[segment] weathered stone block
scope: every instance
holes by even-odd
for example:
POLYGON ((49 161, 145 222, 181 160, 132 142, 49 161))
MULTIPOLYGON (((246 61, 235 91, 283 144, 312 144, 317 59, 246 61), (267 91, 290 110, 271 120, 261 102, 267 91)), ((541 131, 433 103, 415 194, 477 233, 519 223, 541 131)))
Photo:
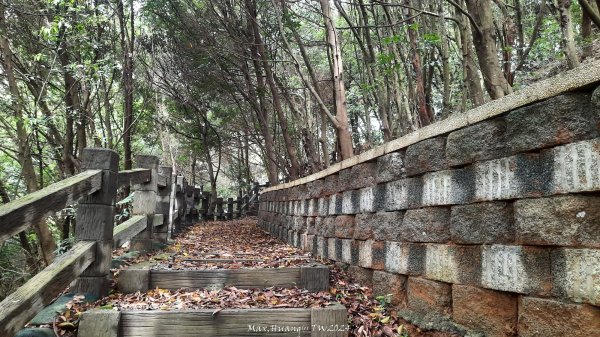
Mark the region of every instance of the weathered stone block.
POLYGON ((318 238, 314 235, 308 234, 306 240, 306 244, 304 250, 310 252, 315 253, 316 251, 316 238, 318 238))
POLYGON ((373 270, 371 269, 361 267, 353 265, 350 265, 347 272, 353 282, 368 287, 373 287, 373 270))
POLYGON ((478 285, 480 281, 481 271, 481 251, 480 246, 460 246, 450 245, 428 244, 426 248, 425 269, 424 278, 451 283, 478 285))
POLYGON ((383 270, 385 267, 385 243, 378 241, 369 240, 365 241, 358 241, 359 254, 358 259, 358 265, 365 268, 369 268, 379 270, 383 270))
POLYGON ((435 138, 427 139, 407 147, 405 158, 406 175, 412 176, 427 172, 438 171, 447 169, 448 166, 445 154, 446 141, 446 137, 437 137, 435 138))
POLYGON ((335 218, 334 226, 335 228, 335 237, 342 238, 352 238, 354 234, 355 221, 355 217, 351 215, 341 215, 336 217, 335 218))
POLYGON ((403 240, 413 242, 447 242, 450 238, 450 207, 428 207, 426 208, 410 210, 406 211, 400 230, 403 240))
POLYGON ((328 258, 335 261, 340 261, 341 259, 342 247, 342 243, 341 239, 333 238, 328 238, 327 240, 328 254, 328 258))
POLYGON ((382 207, 379 207, 378 210, 392 211, 403 210, 414 207, 418 207, 421 202, 421 193, 422 183, 421 178, 408 178, 386 183, 379 188, 383 189, 379 192, 383 197, 381 201, 382 207))
POLYGON ((328 243, 327 238, 321 237, 323 236, 318 236, 316 240, 316 255, 317 255, 323 258, 327 258, 328 256, 328 243))
POLYGON ((563 248, 552 251, 552 276, 555 294, 560 297, 567 298, 572 301, 577 302, 589 303, 600 307, 600 250, 596 249, 580 249, 563 248))
POLYGON ((446 145, 446 155, 449 165, 456 166, 467 164, 483 160, 499 158, 506 154, 506 150, 504 136, 506 129, 506 123, 502 117, 482 122, 453 132, 449 134, 446 145))
POLYGON ((424 267, 426 248, 424 245, 396 242, 390 241, 386 241, 385 246, 385 270, 395 273, 410 275, 418 275, 422 274, 424 267))
POLYGON ((431 312, 443 315, 450 315, 452 310, 451 305, 452 301, 451 294, 451 285, 446 283, 428 280, 416 277, 408 277, 407 296, 407 303, 410 310, 426 314, 431 312))
POLYGON ((522 297, 519 304, 519 319, 518 326, 519 336, 524 337, 557 336, 582 337, 598 336, 600 329, 600 308, 587 305, 566 303, 549 299, 545 299, 528 297, 522 297))
POLYGON ((342 239, 341 256, 341 261, 350 264, 354 264, 358 263, 359 249, 358 242, 353 240, 347 239, 342 239))
POLYGON ((351 179, 352 177, 351 189, 358 189, 366 187, 374 186, 377 182, 377 162, 367 162, 355 165, 351 169, 351 179))
POLYGON ((430 206, 445 205, 460 204, 468 202, 472 200, 475 188, 475 182, 472 169, 467 168, 465 169, 451 170, 428 173, 422 177, 423 183, 421 201, 422 206, 430 206))
POLYGON ((522 244, 541 245, 600 247, 600 197, 577 195, 517 200, 514 205, 517 241, 522 244))
POLYGON ((541 156, 537 154, 522 154, 515 156, 482 162, 474 164, 475 178, 475 201, 484 201, 521 198, 528 197, 538 197, 542 195, 550 182, 551 178, 549 167, 541 156))
POLYGON ((328 215, 334 215, 341 214, 342 212, 342 206, 343 198, 342 194, 334 194, 329 197, 328 204, 328 215))
POLYGON ((324 179, 320 179, 307 183, 308 195, 309 198, 318 198, 322 196, 323 195, 324 185, 324 179))
POLYGON ((318 200, 320 199, 309 199, 307 202, 307 216, 318 216, 319 214, 319 209, 318 200))
POLYGON ((326 177, 325 177, 323 185, 323 192, 325 195, 329 195, 337 193, 340 191, 340 187, 338 183, 338 174, 333 174, 326 177))
POLYGON ((454 206, 451 208, 450 231, 452 241, 456 243, 473 244, 487 244, 500 243, 509 244, 514 242, 515 236, 515 232, 512 203, 503 202, 485 202, 466 205, 454 206))
POLYGON ((514 153, 534 150, 591 138, 598 136, 600 125, 600 115, 590 102, 592 96, 588 93, 574 93, 557 96, 513 111, 506 116, 507 127, 506 134, 506 146, 514 153))
POLYGON ((373 186, 371 187, 367 187, 355 192, 359 194, 359 206, 357 211, 363 213, 371 213, 377 211, 377 206, 380 201, 379 194, 379 186, 373 186))
POLYGON ((546 295, 551 292, 550 261, 550 255, 549 250, 542 248, 523 246, 492 245, 483 247, 482 256, 482 272, 481 281, 483 287, 491 289, 514 292, 524 294, 531 294, 546 295))
POLYGON ((353 181, 355 177, 352 175, 352 171, 350 167, 342 170, 341 169, 338 173, 337 191, 335 192, 341 192, 351 190, 353 189, 354 181, 353 181))
POLYGON ((325 217, 321 223, 319 234, 320 236, 329 237, 334 237, 336 228, 335 223, 335 218, 337 217, 325 217))
POLYGON ((372 214, 357 214, 355 218, 355 224, 353 233, 353 237, 358 240, 367 240, 373 238, 373 232, 374 228, 373 227, 374 223, 371 221, 372 217, 372 214))
POLYGON ((359 191, 346 191, 342 193, 342 199, 341 214, 354 214, 359 213, 360 203, 360 198, 359 191))
POLYGON ((600 169, 598 165, 600 161, 600 139, 597 138, 592 140, 569 144, 564 146, 560 146, 550 150, 552 159, 552 194, 573 192, 592 191, 596 191, 600 190, 600 169))
POLYGON ((397 241, 401 241, 402 235, 401 227, 403 219, 404 212, 382 212, 372 213, 370 218, 371 226, 373 229, 373 237, 375 240, 382 241, 388 240, 397 241))
POLYGON ((329 212, 329 207, 328 203, 329 199, 328 197, 322 197, 318 199, 318 215, 321 216, 327 216, 329 212))
POLYGON ((380 183, 401 179, 406 177, 406 170, 404 166, 404 151, 400 151, 387 154, 378 158, 377 161, 377 182, 380 183))
POLYGON ((485 336, 492 337, 510 337, 515 336, 516 332, 518 315, 518 299, 516 295, 508 293, 489 290, 471 286, 461 285, 456 284, 452 286, 452 317, 454 321, 475 331, 485 333, 485 336))
POLYGON ((406 303, 406 290, 407 276, 377 270, 373 272, 373 296, 390 296, 390 303, 393 305, 402 305, 406 303))

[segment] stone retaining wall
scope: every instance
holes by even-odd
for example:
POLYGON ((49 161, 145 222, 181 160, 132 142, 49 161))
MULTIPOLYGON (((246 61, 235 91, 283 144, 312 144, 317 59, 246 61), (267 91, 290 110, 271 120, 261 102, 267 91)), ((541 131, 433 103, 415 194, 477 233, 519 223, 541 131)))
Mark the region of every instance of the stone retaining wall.
MULTIPOLYGON (((290 243, 327 258, 347 264, 355 278, 373 287, 376 295, 392 294, 392 303, 415 313, 444 316, 471 330, 484 332, 488 336, 600 336, 600 103, 600 88, 594 90, 597 83, 499 114, 477 123, 422 140, 398 150, 349 167, 320 178, 269 189, 261 195, 259 222, 262 227, 290 243)), ((446 129, 443 121, 437 124, 446 129)))

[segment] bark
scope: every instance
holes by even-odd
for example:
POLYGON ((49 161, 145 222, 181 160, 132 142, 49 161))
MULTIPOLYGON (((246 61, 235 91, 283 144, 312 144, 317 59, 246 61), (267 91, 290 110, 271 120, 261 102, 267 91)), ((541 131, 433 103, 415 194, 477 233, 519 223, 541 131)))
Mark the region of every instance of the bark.
MULTIPOLYGON (((24 118, 24 113, 21 98, 20 90, 18 86, 13 59, 14 55, 8 39, 5 35, 7 31, 5 15, 5 5, 0 2, 0 52, 3 57, 3 66, 5 75, 8 81, 9 90, 11 97, 11 105, 16 123, 16 137, 15 142, 18 148, 17 155, 21 166, 23 178, 26 184, 27 192, 31 193, 38 190, 38 183, 32 158, 29 140, 29 136, 25 127, 24 118)), ((40 244, 44 261, 46 265, 52 264, 56 247, 54 240, 47 224, 44 220, 35 226, 40 244)))
POLYGON ((493 15, 491 5, 491 0, 466 0, 468 11, 473 19, 472 26, 472 31, 475 48, 483 77, 485 88, 492 99, 496 99, 512 93, 512 89, 499 66, 498 55, 496 30, 493 20, 493 15))
POLYGON ((296 148, 294 143, 291 138, 288 128, 288 122, 283 110, 279 93, 273 77, 273 72, 258 27, 257 19, 256 3, 251 0, 245 0, 247 10, 250 15, 249 21, 251 26, 254 37, 254 42, 257 47, 262 63, 262 68, 264 69, 265 75, 272 97, 274 110, 277 114, 279 124, 290 164, 289 173, 290 178, 293 180, 299 177, 300 167, 296 148))
POLYGON ((571 0, 554 0, 554 4, 558 11, 558 21, 561 28, 562 36, 562 42, 565 53, 567 59, 567 63, 570 69, 577 67, 581 64, 577 52, 574 39, 574 34, 572 24, 571 11, 570 13, 571 0))
POLYGON ((123 54, 123 78, 124 112, 123 133, 124 155, 124 169, 128 170, 132 168, 132 153, 131 146, 133 130, 133 74, 134 68, 133 57, 135 42, 134 15, 133 0, 130 4, 129 25, 124 12, 124 5, 122 0, 118 0, 117 7, 120 30, 121 46, 123 54))
POLYGON ((331 62, 333 74, 333 82, 336 112, 336 119, 338 123, 336 128, 342 160, 353 156, 353 148, 352 139, 348 127, 348 118, 346 104, 346 100, 345 85, 343 75, 343 63, 340 42, 333 22, 329 0, 320 0, 321 8, 325 24, 326 34, 326 39, 332 60, 331 62))

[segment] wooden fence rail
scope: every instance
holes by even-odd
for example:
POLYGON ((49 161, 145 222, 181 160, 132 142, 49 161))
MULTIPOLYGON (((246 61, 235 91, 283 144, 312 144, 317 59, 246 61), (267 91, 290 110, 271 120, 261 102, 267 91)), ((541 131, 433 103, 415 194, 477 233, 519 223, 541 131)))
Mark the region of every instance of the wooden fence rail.
POLYGON ((68 286, 75 292, 91 294, 97 297, 105 296, 109 290, 112 250, 130 241, 132 250, 147 251, 167 242, 168 238, 202 219, 231 219, 241 217, 252 208, 252 203, 258 201, 259 185, 257 184, 235 200, 219 198, 214 202, 210 203, 210 194, 190 185, 183 176, 174 176, 170 166, 159 166, 158 157, 141 155, 136 157, 136 169, 118 171, 119 158, 117 153, 109 149, 87 148, 82 155, 81 173, 23 197, 0 207, 0 242, 43 221, 49 216, 71 205, 76 204, 76 244, 67 252, 11 294, 0 303, 0 336, 12 336, 68 286), (130 187, 133 192, 132 216, 126 221, 115 227, 117 189, 130 187))

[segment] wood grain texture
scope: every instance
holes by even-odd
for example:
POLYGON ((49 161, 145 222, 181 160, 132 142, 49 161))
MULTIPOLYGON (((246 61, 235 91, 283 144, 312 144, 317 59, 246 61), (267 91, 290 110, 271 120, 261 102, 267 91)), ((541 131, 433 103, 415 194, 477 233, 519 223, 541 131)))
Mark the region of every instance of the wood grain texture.
POLYGON ((125 222, 114 228, 113 237, 114 247, 119 247, 132 238, 137 234, 146 229, 147 225, 147 216, 143 215, 134 216, 125 222))
POLYGON ((83 313, 80 320, 78 328, 78 337, 118 337, 119 330, 120 316, 121 315, 119 311, 111 310, 104 310, 98 309, 96 310, 91 310, 83 313))
POLYGON ((270 286, 289 287, 298 286, 300 281, 300 268, 292 268, 270 269, 259 268, 255 269, 231 269, 209 270, 152 270, 150 278, 150 288, 158 287, 164 289, 176 289, 185 288, 196 289, 200 288, 215 289, 220 289, 229 286, 234 286, 241 289, 272 287, 270 286))
POLYGON ((189 337, 208 336, 212 337, 227 336, 244 337, 249 336, 256 337, 265 335, 307 337, 311 336, 311 309, 225 309, 213 315, 214 310, 208 310, 180 311, 126 311, 121 313, 121 324, 119 336, 124 337, 172 336, 189 337), (304 329, 305 331, 296 332, 292 331, 276 331, 276 329, 304 329), (259 329, 273 329, 267 332, 259 329))
POLYGON ((151 181, 152 175, 152 170, 148 169, 133 169, 131 170, 120 171, 118 177, 118 187, 131 186, 133 185, 146 183, 151 181))
POLYGON ((311 308, 311 320, 312 332, 311 337, 343 337, 348 336, 348 319, 346 307, 340 304, 335 304, 334 306, 323 308, 311 308))
POLYGON ((72 249, 63 255, 58 257, 52 264, 36 275, 3 300, 0 304, 0 336, 12 336, 19 330, 42 309, 47 305, 74 280, 94 261, 95 246, 95 242, 79 242, 74 245, 72 249))
POLYGON ((0 207, 0 242, 26 229, 30 226, 74 203, 83 197, 99 190, 102 185, 102 171, 98 170, 89 170, 51 185, 39 191, 30 194, 4 205, 0 207))
POLYGON ((315 265, 301 266, 299 287, 315 292, 322 291, 327 291, 329 288, 329 269, 326 265, 315 265))

